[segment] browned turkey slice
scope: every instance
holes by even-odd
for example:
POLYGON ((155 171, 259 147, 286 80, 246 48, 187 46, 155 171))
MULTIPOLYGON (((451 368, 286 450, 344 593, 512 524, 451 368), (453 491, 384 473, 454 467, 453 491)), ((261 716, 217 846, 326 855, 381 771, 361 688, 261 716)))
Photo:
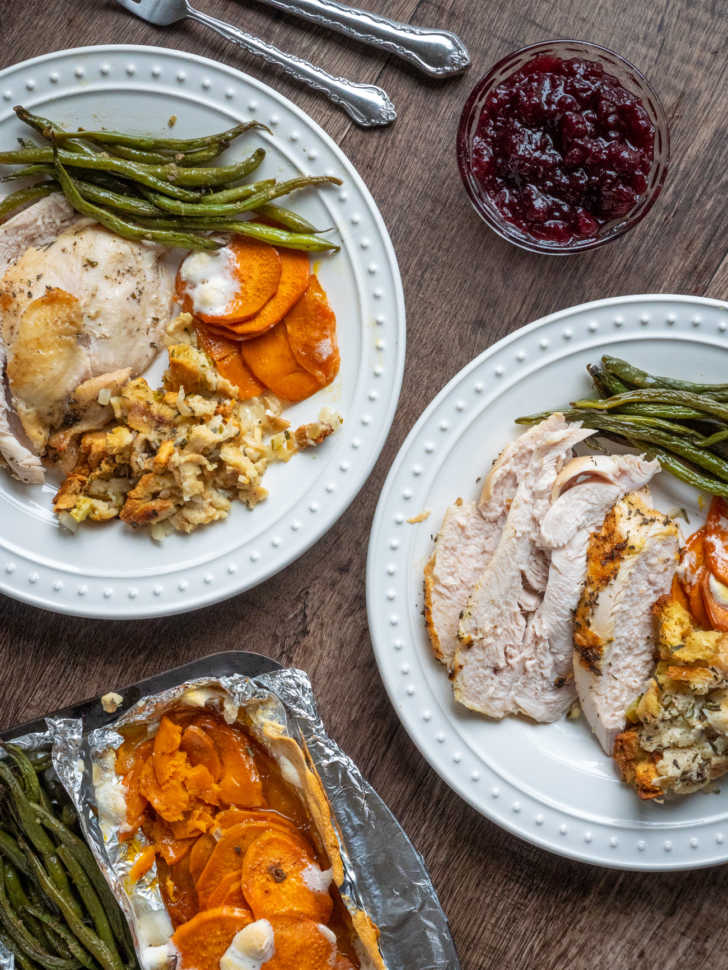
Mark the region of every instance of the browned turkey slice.
POLYGON ((574 674, 579 701, 584 715, 606 753, 612 755, 616 736, 625 726, 627 708, 646 687, 655 665, 655 643, 652 625, 651 608, 659 596, 668 592, 677 565, 679 544, 677 527, 671 519, 650 507, 648 494, 634 493, 625 497, 609 511, 600 529, 591 536, 588 547, 586 582, 574 619, 574 674))

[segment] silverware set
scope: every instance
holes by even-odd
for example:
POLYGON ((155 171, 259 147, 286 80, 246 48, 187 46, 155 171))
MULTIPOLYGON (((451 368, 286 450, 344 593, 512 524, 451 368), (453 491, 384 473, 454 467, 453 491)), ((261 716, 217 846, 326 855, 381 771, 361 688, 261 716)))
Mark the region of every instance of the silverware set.
MULTIPOLYGON (((207 26, 248 52, 259 56, 297 81, 323 94, 340 107, 358 124, 364 127, 387 125, 396 120, 396 110, 387 93, 379 86, 356 82, 334 75, 296 55, 285 52, 271 44, 231 24, 211 16, 192 6, 189 0, 116 0, 123 8, 150 23, 163 27, 188 18, 207 26)), ((257 0, 259 2, 297 16, 395 56, 412 65, 430 77, 442 78, 461 73, 470 63, 468 52, 461 40, 449 31, 417 27, 345 5, 334 0, 257 0)))

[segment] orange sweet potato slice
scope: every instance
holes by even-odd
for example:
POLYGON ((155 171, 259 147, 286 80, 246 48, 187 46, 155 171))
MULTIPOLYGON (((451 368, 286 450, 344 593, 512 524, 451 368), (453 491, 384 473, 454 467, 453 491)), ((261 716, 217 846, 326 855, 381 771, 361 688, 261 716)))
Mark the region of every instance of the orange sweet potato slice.
POLYGON ((308 284, 310 269, 309 259, 306 253, 293 250, 280 250, 281 272, 277 290, 268 302, 254 315, 241 322, 227 324, 232 336, 245 339, 259 335, 279 323, 304 293, 308 284))
POLYGON ((124 782, 126 789, 126 816, 127 830, 123 834, 124 838, 130 838, 142 823, 148 804, 147 798, 142 794, 140 786, 142 773, 152 750, 153 742, 150 740, 136 747, 130 767, 124 774, 124 782))
POLYGON ((175 927, 191 919, 198 910, 198 904, 195 886, 189 871, 189 852, 179 863, 170 867, 161 856, 157 856, 157 870, 160 888, 166 908, 175 927))
POLYGON ((174 837, 179 839, 190 838, 196 838, 212 829, 215 821, 214 814, 214 807, 198 803, 187 812, 182 820, 167 823, 174 837))
POLYGON ((336 376, 339 370, 340 360, 336 334, 336 317, 328 302, 327 296, 316 276, 312 274, 306 290, 301 298, 292 308, 286 316, 284 321, 292 353, 300 367, 307 371, 323 386, 329 384, 336 376))
POLYGON ((239 870, 225 876, 210 894, 207 899, 207 908, 213 908, 219 906, 232 906, 248 908, 242 893, 241 882, 241 874, 239 870))
POLYGON ((270 919, 274 934, 275 948, 274 957, 263 965, 263 970, 330 970, 336 965, 337 953, 336 943, 326 936, 317 923, 313 920, 282 917, 274 917, 270 919))
POLYGON ((185 311, 193 313, 203 321, 224 325, 232 324, 246 319, 258 313, 277 293, 282 275, 282 260, 278 250, 268 244, 239 236, 233 236, 227 246, 235 258, 230 269, 235 281, 235 294, 223 313, 213 316, 195 310, 188 286, 182 276, 185 260, 180 266, 176 280, 176 293, 185 311))
POLYGON ((213 739, 196 724, 189 724, 182 733, 182 740, 179 747, 187 755, 187 759, 191 765, 204 765, 210 773, 213 781, 219 781, 222 773, 222 763, 213 739))
POLYGON ((190 804, 190 797, 180 777, 172 775, 165 784, 160 784, 156 775, 152 757, 145 762, 141 771, 139 786, 140 793, 149 801, 157 814, 167 821, 178 821, 182 819, 190 804))
POLYGON ((210 895, 222 879, 232 871, 240 875, 242 862, 249 847, 257 838, 269 831, 267 823, 253 820, 247 820, 225 830, 216 845, 196 883, 200 906, 205 908, 210 895))
POLYGON ((244 400, 258 396, 265 391, 265 387, 257 379, 242 358, 239 343, 217 334, 209 326, 198 326, 198 334, 200 346, 214 362, 219 373, 238 388, 240 399, 244 400))
POLYGON ((242 357, 256 377, 278 396, 292 402, 303 400, 318 391, 321 386, 314 376, 300 366, 293 354, 286 328, 285 323, 280 323, 262 335, 244 343, 241 348, 242 357))
POLYGON ((252 921, 251 912, 242 908, 222 906, 200 912, 187 922, 177 927, 172 937, 172 941, 180 956, 179 970, 219 970, 220 961, 235 935, 252 921))
POLYGON ((196 884, 216 845, 216 840, 211 834, 207 833, 197 838, 190 851, 188 864, 191 877, 196 884))
POLYGON ((229 808, 218 813, 215 817, 215 828, 222 830, 229 828, 233 825, 250 820, 260 821, 272 826, 282 827, 293 832, 297 831, 295 825, 287 818, 277 811, 269 809, 259 809, 255 810, 234 808, 229 808))
POLYGON ((154 845, 149 845, 138 855, 131 868, 129 874, 129 879, 132 884, 135 883, 145 875, 151 868, 154 863, 156 856, 156 850, 154 845))
POLYGON ((221 803, 230 806, 256 808, 264 805, 261 779, 253 756, 245 737, 238 731, 223 721, 207 715, 202 715, 194 722, 206 732, 215 745, 222 764, 222 772, 217 785, 217 792, 221 803))
POLYGON ((170 866, 179 862, 190 851, 194 838, 176 838, 171 830, 170 825, 157 816, 149 824, 145 825, 145 833, 155 845, 157 851, 170 866))
POLYGON ((314 860, 300 840, 292 838, 289 834, 272 830, 252 842, 244 856, 242 870, 242 887, 244 896, 256 919, 277 915, 289 915, 312 919, 317 922, 326 923, 331 916, 333 901, 329 892, 320 892, 307 873, 317 868, 314 860))

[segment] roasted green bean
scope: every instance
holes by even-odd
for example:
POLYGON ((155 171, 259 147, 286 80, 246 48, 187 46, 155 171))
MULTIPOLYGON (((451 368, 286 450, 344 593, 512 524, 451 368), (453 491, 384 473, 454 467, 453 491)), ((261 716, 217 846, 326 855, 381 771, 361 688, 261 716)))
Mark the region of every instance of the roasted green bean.
POLYGON ((632 390, 606 399, 596 400, 584 400, 573 402, 573 407, 609 411, 620 408, 624 405, 634 403, 656 403, 671 404, 691 407, 697 411, 715 416, 728 422, 728 404, 716 400, 698 393, 674 390, 667 388, 646 388, 632 390))
POLYGON ((4 856, 16 869, 21 871, 23 874, 28 875, 29 871, 25 857, 13 836, 0 829, 0 856, 4 856))
POLYGON ((164 138, 153 136, 133 135, 122 132, 102 130, 85 130, 74 132, 60 131, 54 133, 59 141, 81 136, 99 143, 124 146, 145 151, 155 151, 188 152, 206 148, 215 143, 224 142, 228 144, 246 132, 255 129, 269 130, 264 124, 255 121, 238 124, 223 132, 207 136, 185 139, 164 138))
POLYGON ((633 388, 650 388, 663 387, 675 390, 696 393, 705 393, 728 392, 728 384, 717 384, 699 383, 668 377, 654 376, 638 368, 619 358, 603 355, 602 363, 606 370, 615 375, 625 384, 633 388))
MULTIPOLYGON (((45 118, 36 115, 21 106, 15 106, 14 110, 19 119, 49 139, 55 134, 64 130, 59 125, 45 118)), ((70 137, 66 140, 65 145, 68 150, 85 154, 96 154, 95 148, 77 137, 77 133, 69 133, 70 137)))
POLYGON ((3 746, 15 764, 18 770, 27 798, 32 802, 39 802, 41 797, 41 788, 39 780, 34 768, 24 751, 16 745, 9 742, 3 746))
POLYGON ((268 179, 217 191, 203 195, 200 200, 200 204, 206 206, 213 204, 229 203, 248 198, 252 195, 275 184, 275 179, 268 179))
POLYGON ((6 933, 0 931, 0 941, 10 953, 12 953, 18 970, 35 970, 38 966, 36 963, 32 962, 6 933))
POLYGON ((274 185, 267 189, 262 190, 247 200, 247 210, 259 209, 261 205, 265 205, 274 199, 311 186, 329 184, 340 185, 342 180, 333 176, 301 176, 274 185))
POLYGON ((36 814, 13 773, 5 762, 0 762, 0 779, 6 784, 11 797, 19 826, 36 849, 43 857, 53 882, 59 891, 66 893, 70 896, 73 907, 80 913, 80 909, 70 893, 70 887, 66 875, 55 854, 55 846, 39 822, 36 814))
POLYGON ((0 224, 9 218, 19 210, 57 191, 57 186, 53 183, 46 183, 27 188, 21 189, 9 195, 0 201, 0 224))
POLYGON ((204 236, 171 230, 163 230, 148 228, 129 222, 83 199, 74 182, 58 159, 56 163, 56 170, 61 188, 67 200, 76 211, 93 219, 124 238, 135 240, 145 240, 157 242, 170 246, 193 250, 213 250, 219 248, 220 244, 214 240, 204 236))
MULTIPOLYGON (((199 193, 172 184, 168 180, 169 175, 176 175, 178 169, 176 165, 154 166, 146 166, 105 155, 83 155, 63 150, 58 152, 58 159, 62 164, 79 168, 116 174, 165 194, 190 202, 199 200, 199 193)), ((0 152, 0 164, 54 163, 54 148, 23 149, 7 152, 0 152)), ((195 169, 188 172, 205 172, 205 169, 195 169)))
POLYGON ((293 232, 307 234, 315 234, 321 232, 309 222, 301 216, 289 209, 273 204, 268 203, 258 207, 257 211, 259 215, 271 220, 286 229, 293 232))
POLYGON ((84 180, 75 179, 75 184, 82 197, 88 201, 139 217, 153 217, 159 215, 160 211, 151 203, 143 199, 111 190, 84 180))
POLYGON ((278 247, 313 252, 322 252, 337 251, 339 246, 323 237, 294 233, 246 220, 221 220, 217 219, 205 220, 178 220, 163 218, 142 220, 143 225, 153 228, 162 229, 178 226, 183 229, 210 231, 214 233, 233 233, 256 239, 278 247))
POLYGON ((103 904, 117 941, 126 947, 128 943, 128 929, 117 904, 89 848, 83 840, 76 835, 51 812, 35 804, 34 809, 40 822, 60 843, 71 851, 87 875, 103 904))
POLYGON ((24 912, 38 920, 60 938, 70 954, 84 967, 88 970, 94 970, 96 963, 89 953, 84 949, 73 934, 62 924, 60 920, 38 907, 28 905, 24 907, 24 912))
POLYGON ((123 970, 121 963, 111 952, 106 945, 95 932, 85 925, 69 902, 68 897, 57 889, 40 861, 29 848, 26 843, 21 842, 21 847, 25 852, 33 875, 44 893, 54 904, 59 909, 71 931, 88 952, 100 963, 104 970, 123 970))
MULTIPOLYGON (((77 970, 79 964, 75 959, 71 960, 55 956, 42 948, 33 937, 24 925, 18 914, 13 910, 8 899, 5 888, 5 880, 4 863, 0 859, 0 919, 7 933, 27 956, 49 970, 77 970)), ((54 886, 50 878, 46 875, 49 885, 54 886)), ((60 893, 53 887, 60 897, 60 893)))
POLYGON ((122 961, 117 950, 111 927, 99 898, 82 868, 74 855, 67 846, 61 845, 56 852, 66 868, 71 879, 81 899, 93 922, 96 932, 120 965, 122 961))

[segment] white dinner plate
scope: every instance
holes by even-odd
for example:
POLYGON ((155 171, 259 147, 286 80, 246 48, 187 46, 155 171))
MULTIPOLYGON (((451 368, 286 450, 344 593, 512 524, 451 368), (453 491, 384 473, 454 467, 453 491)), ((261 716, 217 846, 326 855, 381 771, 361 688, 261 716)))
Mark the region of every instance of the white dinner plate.
MULTIPOLYGON (((324 405, 333 406, 344 418, 343 427, 320 447, 295 456, 287 465, 271 465, 264 479, 270 497, 251 511, 237 503, 228 519, 188 535, 170 535, 161 545, 117 522, 82 527, 72 536, 59 527, 52 513, 53 485, 25 488, 0 471, 0 591, 51 610, 92 617, 133 618, 175 613, 204 606, 250 588, 291 563, 327 531, 349 505, 369 475, 389 431, 401 385, 405 346, 404 298, 396 259, 384 222, 366 186, 342 151, 305 113, 268 86, 225 65, 186 53, 143 46, 98 46, 50 54, 0 71, 0 145, 10 147, 29 130, 16 120, 11 107, 19 103, 70 127, 94 125, 136 131, 168 132, 167 121, 176 115, 175 136, 184 137, 223 130, 242 119, 259 119, 272 129, 241 140, 226 153, 225 162, 250 151, 249 145, 264 143, 268 156, 256 176, 286 178, 302 173, 339 175, 342 187, 299 194, 291 205, 316 225, 333 226, 342 251, 316 259, 315 265, 337 316, 342 365, 334 384, 285 412, 294 425, 313 419, 324 405)), ((161 354, 152 375, 160 375, 167 355, 161 354)))
MULTIPOLYGON (((559 406, 592 393, 585 365, 606 353, 626 358, 654 372, 722 382, 728 369, 728 304, 693 297, 636 296, 599 301, 558 312, 523 328, 491 347, 454 377, 426 409, 404 443, 382 490, 371 533, 367 571, 367 600, 370 629, 381 676, 400 719, 420 751, 446 783, 478 811, 520 837, 561 855, 606 866, 648 870, 691 868, 728 861, 728 784, 718 784, 719 794, 698 793, 663 804, 644 803, 618 779, 611 760, 604 755, 583 719, 539 726, 511 716, 497 723, 455 704, 445 670, 432 656, 423 620, 423 570, 447 505, 457 497, 474 498, 480 492, 478 483, 504 445, 520 431, 512 422, 517 416, 559 406), (408 521, 429 510, 429 517, 414 525, 408 521)), ((664 512, 684 507, 691 518, 688 533, 703 523, 707 508, 698 493, 662 473, 650 484, 654 499, 664 512)))

